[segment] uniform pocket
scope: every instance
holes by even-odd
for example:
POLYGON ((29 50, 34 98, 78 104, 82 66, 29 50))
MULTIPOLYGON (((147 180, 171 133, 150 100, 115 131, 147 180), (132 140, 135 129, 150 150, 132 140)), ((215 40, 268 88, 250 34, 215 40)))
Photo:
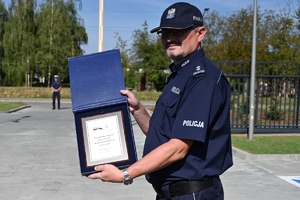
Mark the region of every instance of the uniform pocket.
POLYGON ((176 94, 172 93, 171 93, 167 95, 162 99, 162 103, 163 105, 166 109, 165 110, 166 113, 165 114, 170 117, 175 117, 176 115, 177 109, 179 102, 180 96, 176 94))

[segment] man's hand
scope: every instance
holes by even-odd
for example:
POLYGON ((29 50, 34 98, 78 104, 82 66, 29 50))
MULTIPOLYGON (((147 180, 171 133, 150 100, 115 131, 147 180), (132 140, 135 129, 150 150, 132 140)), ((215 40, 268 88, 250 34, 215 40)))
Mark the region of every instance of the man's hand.
POLYGON ((88 176, 88 178, 93 179, 100 179, 105 182, 122 183, 124 178, 123 172, 113 165, 109 164, 104 164, 106 165, 99 165, 95 167, 95 170, 100 172, 97 172, 88 176))
POLYGON ((145 108, 135 96, 133 93, 128 90, 120 90, 120 93, 125 96, 127 96, 127 100, 129 105, 129 109, 132 115, 133 115, 141 129, 145 135, 147 134, 149 127, 150 116, 145 108))
POLYGON ((138 110, 141 106, 141 105, 139 101, 135 96, 133 93, 128 90, 120 90, 121 94, 125 96, 127 96, 127 100, 129 105, 130 112, 133 112, 138 110))

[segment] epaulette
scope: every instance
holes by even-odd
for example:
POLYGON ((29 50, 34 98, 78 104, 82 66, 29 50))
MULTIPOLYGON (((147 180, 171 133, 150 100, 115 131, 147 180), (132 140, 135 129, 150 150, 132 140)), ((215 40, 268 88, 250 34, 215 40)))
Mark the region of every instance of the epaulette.
POLYGON ((205 71, 204 67, 200 67, 204 65, 198 65, 197 67, 196 65, 194 72, 193 73, 193 77, 196 77, 205 75, 205 71))

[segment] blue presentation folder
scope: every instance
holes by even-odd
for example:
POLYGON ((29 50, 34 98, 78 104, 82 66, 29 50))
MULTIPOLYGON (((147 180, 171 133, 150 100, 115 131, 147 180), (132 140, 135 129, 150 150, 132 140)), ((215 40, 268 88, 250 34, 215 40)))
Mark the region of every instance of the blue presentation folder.
POLYGON ((72 102, 72 109, 74 113, 79 157, 81 173, 83 175, 87 175, 95 173, 94 166, 101 164, 112 164, 119 168, 125 168, 137 161, 137 157, 135 143, 132 129, 132 125, 127 101, 127 97, 120 94, 120 90, 125 88, 120 52, 119 50, 111 50, 102 52, 75 57, 68 60, 69 64, 70 85, 72 102))

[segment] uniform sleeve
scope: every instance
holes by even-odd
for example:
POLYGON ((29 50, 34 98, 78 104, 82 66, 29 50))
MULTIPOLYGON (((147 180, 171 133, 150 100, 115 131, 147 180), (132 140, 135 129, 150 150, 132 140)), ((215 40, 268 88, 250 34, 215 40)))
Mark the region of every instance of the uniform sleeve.
POLYGON ((216 115, 222 103, 223 98, 216 83, 212 80, 208 78, 199 78, 193 80, 186 88, 181 99, 175 121, 172 133, 172 138, 186 139, 190 139, 202 142, 204 142, 206 138, 207 133, 209 132, 211 119, 216 115))

